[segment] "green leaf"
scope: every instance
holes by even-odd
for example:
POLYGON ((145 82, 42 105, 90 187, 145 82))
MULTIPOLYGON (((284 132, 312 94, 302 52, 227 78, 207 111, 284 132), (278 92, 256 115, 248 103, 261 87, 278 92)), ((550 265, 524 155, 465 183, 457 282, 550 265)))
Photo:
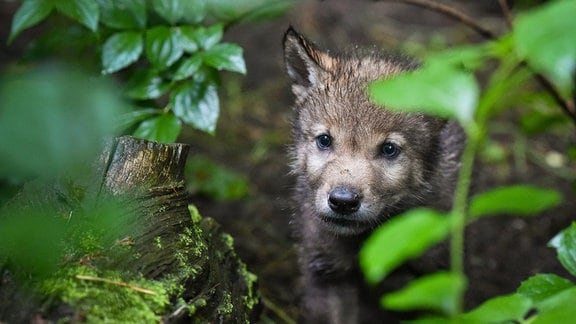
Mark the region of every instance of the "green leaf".
POLYGON ((532 307, 532 301, 527 297, 517 294, 510 295, 495 297, 485 302, 475 309, 459 317, 462 323, 496 323, 517 322, 521 322, 528 313, 532 307))
POLYGON ((114 120, 126 107, 110 84, 59 65, 52 65, 43 69, 38 69, 15 75, 4 74, 0 83, 0 156, 0 178, 25 179, 32 177, 46 177, 50 178, 65 172, 69 174, 83 173, 92 165, 97 154, 101 153, 104 139, 115 134, 114 120), (31 158, 31 152, 42 159, 31 158))
POLYGON ((173 113, 164 113, 162 115, 148 119, 142 122, 134 132, 134 136, 138 138, 165 143, 171 143, 175 141, 180 133, 181 127, 181 122, 173 113))
POLYGON ((380 227, 368 238, 360 252, 360 263, 364 272, 365 276, 369 282, 376 283, 381 280, 397 267, 407 260, 418 256, 428 248, 434 244, 439 242, 446 238, 450 229, 450 217, 429 209, 415 209, 395 217, 380 227))
POLYGON ((215 130, 219 112, 219 100, 216 87, 212 82, 197 82, 189 81, 174 89, 171 95, 170 101, 174 114, 182 119, 186 123, 191 125, 200 130, 213 134, 215 130))
POLYGON ((207 51, 203 53, 204 62, 208 65, 217 69, 218 70, 225 70, 246 74, 246 68, 242 53, 242 48, 238 45, 227 43, 221 43, 223 44, 218 44, 212 47, 207 51))
POLYGON ((221 41, 223 34, 223 26, 220 24, 216 24, 207 28, 201 27, 197 28, 194 33, 194 38, 199 46, 200 47, 205 50, 208 50, 221 41))
POLYGON ((549 324, 568 323, 572 323, 576 317, 576 299, 576 287, 573 287, 560 292, 541 302, 538 306, 538 312, 536 315, 534 320, 529 323, 533 324, 549 324))
POLYGON ((93 0, 76 0, 72 1, 68 0, 54 0, 57 10, 69 17, 77 21, 82 24, 88 28, 92 31, 96 31, 98 26, 100 12, 99 11, 99 7, 97 2, 93 0))
POLYGON ((398 311, 423 310, 433 311, 442 313, 448 316, 452 316, 456 314, 458 308, 457 306, 465 288, 466 282, 465 278, 454 273, 446 272, 438 272, 411 281, 406 287, 401 290, 384 296, 381 301, 382 305, 386 308, 398 311))
POLYGON ((568 271, 574 276, 576 276, 576 222, 573 222, 570 226, 562 231, 553 238, 549 243, 550 246, 556 249, 559 260, 568 271))
POLYGON ((474 196, 471 201, 469 213, 470 218, 472 219, 487 215, 510 214, 524 216, 534 215, 558 205, 562 201, 562 196, 556 191, 525 185, 516 185, 514 186, 499 187, 489 191, 474 196))
POLYGON ((153 70, 145 70, 143 71, 139 71, 133 75, 130 79, 128 83, 128 94, 131 98, 136 99, 155 99, 161 96, 167 92, 170 88, 170 83, 167 82, 153 70))
POLYGON ((173 25, 182 20, 184 20, 190 23, 198 23, 203 19, 206 13, 205 0, 153 0, 152 2, 154 9, 158 15, 173 25))
POLYGON ((183 50, 179 43, 180 37, 180 30, 177 28, 171 28, 164 26, 158 26, 146 31, 146 54, 151 63, 157 68, 164 69, 170 66, 182 56, 183 50))
POLYGON ((195 73, 196 73, 202 64, 202 57, 198 55, 195 55, 189 58, 188 58, 181 63, 176 72, 173 79, 176 81, 184 80, 190 77, 195 73))
POLYGON ((98 0, 100 7, 101 18, 100 19, 103 24, 111 28, 118 29, 142 29, 146 27, 147 15, 145 1, 139 0, 98 0))
POLYGON ((212 0, 207 2, 208 10, 220 21, 249 22, 267 19, 272 19, 280 16, 286 12, 294 3, 294 1, 288 0, 238 0, 234 1, 224 0, 212 0))
POLYGON ((143 35, 139 32, 121 32, 111 35, 106 41, 103 46, 102 57, 103 73, 107 74, 115 72, 137 61, 143 50, 143 35))
POLYGON ((566 115, 556 111, 551 113, 535 110, 526 113, 521 117, 520 122, 521 127, 523 132, 529 135, 532 135, 545 132, 551 130, 556 126, 568 123, 569 121, 566 115))
POLYGON ((54 5, 52 1, 46 0, 25 0, 14 15, 12 22, 11 29, 8 42, 11 42, 19 34, 24 30, 37 24, 43 20, 52 12, 54 5))
POLYGON ((554 1, 541 6, 531 11, 519 15, 515 22, 513 31, 515 46, 520 56, 526 59, 531 66, 549 77, 565 97, 569 97, 574 89, 574 74, 576 70, 576 34, 568 31, 576 30, 576 1, 554 1))
POLYGON ((180 32, 180 44, 184 51, 188 53, 195 53, 199 48, 197 41, 197 36, 198 38, 197 31, 198 27, 186 26, 179 26, 180 32))
POLYGON ((476 46, 457 47, 442 51, 442 52, 432 54, 426 58, 427 64, 440 64, 449 65, 458 68, 463 68, 467 70, 475 70, 481 67, 484 63, 489 53, 489 49, 488 46, 482 45, 474 45, 476 46))
POLYGON ((421 69, 401 74, 372 83, 369 87, 369 92, 373 100, 387 109, 409 112, 420 112, 458 120, 465 126, 473 121, 479 94, 479 87, 473 75, 456 68, 450 63, 433 62, 435 63, 425 64, 421 69))
POLYGON ((229 200, 236 200, 246 197, 249 191, 248 181, 244 176, 232 171, 226 167, 206 158, 196 156, 187 161, 185 171, 187 190, 192 193, 201 193, 220 201, 229 200))
POLYGON ((554 274, 538 274, 522 282, 520 286, 517 290, 517 293, 527 297, 534 301, 536 304, 558 293, 574 286, 573 282, 554 274))
POLYGON ((162 111, 156 108, 146 108, 142 109, 139 109, 122 114, 118 119, 117 123, 119 129, 125 129, 133 125, 151 117, 162 113, 162 111))

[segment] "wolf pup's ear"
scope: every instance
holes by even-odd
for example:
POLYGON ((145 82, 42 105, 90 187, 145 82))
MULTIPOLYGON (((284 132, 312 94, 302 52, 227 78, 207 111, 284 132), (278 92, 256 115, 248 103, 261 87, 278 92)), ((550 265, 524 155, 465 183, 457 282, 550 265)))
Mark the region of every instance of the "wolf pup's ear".
POLYGON ((330 73, 335 67, 336 63, 336 59, 321 51, 309 41, 291 27, 289 27, 284 36, 284 58, 287 72, 294 84, 292 89, 296 95, 304 95, 307 89, 317 84, 320 80, 321 74, 330 73))

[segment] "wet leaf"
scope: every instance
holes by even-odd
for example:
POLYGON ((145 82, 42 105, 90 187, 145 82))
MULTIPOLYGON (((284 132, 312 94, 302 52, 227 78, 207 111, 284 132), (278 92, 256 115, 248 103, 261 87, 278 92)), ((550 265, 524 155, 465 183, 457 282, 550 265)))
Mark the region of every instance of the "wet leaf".
POLYGON ((210 11, 210 12, 222 21, 239 21, 241 22, 256 21, 267 19, 272 19, 278 17, 286 12, 294 3, 294 1, 288 0, 238 0, 234 1, 224 0, 212 0, 206 3, 210 11))
POLYGON ((58 11, 67 16, 77 21, 82 24, 88 28, 92 31, 96 31, 98 25, 100 13, 98 3, 93 0, 76 0, 72 1, 68 0, 51 0, 55 1, 55 5, 58 11))
POLYGON ((221 43, 223 44, 218 44, 212 47, 207 51, 203 53, 204 63, 219 70, 224 70, 246 74, 246 68, 241 47, 237 45, 229 43, 221 43))
POLYGON ((569 280, 554 274, 538 274, 522 282, 517 291, 517 293, 532 299, 536 303, 544 300, 566 289, 574 287, 574 284, 569 280))
POLYGON ((97 0, 100 6, 101 14, 100 21, 105 25, 111 28, 120 29, 142 29, 146 27, 147 15, 145 2, 140 0, 97 0))
POLYGON ((395 217, 378 228, 367 240, 361 250, 360 255, 360 263, 364 272, 365 276, 370 283, 377 283, 390 273, 393 270, 404 262, 418 256, 430 247, 446 238, 450 229, 450 217, 430 209, 415 209, 395 217))
POLYGON ((386 308, 399 311, 420 310, 427 310, 441 313, 450 316, 455 315, 457 310, 458 303, 464 291, 466 283, 466 279, 453 273, 445 272, 438 272, 414 280, 401 290, 385 295, 381 301, 382 305, 386 308))
POLYGON ((152 70, 144 70, 136 73, 131 77, 128 83, 128 94, 131 98, 136 99, 154 99, 159 97, 166 93, 170 88, 170 84, 152 70))
POLYGON ((202 64, 202 57, 197 55, 191 56, 193 57, 188 58, 181 63, 176 72, 173 79, 177 81, 186 79, 190 77, 195 73, 196 73, 202 64))
POLYGON ((106 41, 103 46, 102 53, 102 57, 103 73, 113 73, 137 61, 143 50, 143 35, 139 32, 121 32, 111 35, 106 41))
POLYGON ((140 109, 125 113, 120 116, 117 121, 119 129, 125 129, 129 127, 146 119, 148 119, 155 115, 159 115, 161 112, 161 110, 154 108, 143 108, 145 109, 140 109))
POLYGON ((37 24, 46 18, 52 11, 54 7, 53 1, 45 0, 25 0, 16 12, 13 17, 9 39, 9 43, 19 34, 24 30, 37 24))
POLYGON ((170 101, 174 114, 180 118, 186 123, 191 125, 200 130, 213 134, 215 130, 219 112, 219 100, 216 87, 212 82, 194 82, 190 81, 183 84, 176 88, 171 94, 170 101))
POLYGON ((539 188, 527 185, 516 185, 512 186, 500 187, 474 196, 471 201, 469 213, 469 217, 472 219, 488 215, 509 214, 523 216, 531 216, 558 205, 561 201, 562 197, 557 191, 539 188))
POLYGON ((135 130, 133 135, 138 138, 165 143, 172 143, 176 141, 181 129, 181 122, 173 113, 164 113, 164 114, 142 121, 136 130, 135 130))
POLYGON ((549 243, 550 246, 556 249, 559 260, 568 271, 574 276, 576 276, 576 222, 573 222, 570 226, 562 231, 553 238, 549 243))
POLYGON ((197 41, 197 29, 204 27, 183 26, 179 26, 180 32, 180 45, 186 53, 195 53, 199 48, 197 41))
POLYGON ((201 0, 153 0, 152 3, 155 11, 164 19, 173 25, 182 20, 191 23, 198 23, 204 18, 206 11, 205 1, 201 0))
POLYGON ((183 48, 179 45, 180 35, 180 30, 177 28, 171 28, 164 26, 157 26, 146 31, 146 54, 151 63, 157 68, 164 69, 170 66, 178 60, 183 55, 183 48))
POLYGON ((205 50, 208 50, 221 41, 223 34, 223 26, 220 24, 216 24, 206 28, 202 27, 197 28, 194 33, 194 38, 199 46, 200 47, 205 50))

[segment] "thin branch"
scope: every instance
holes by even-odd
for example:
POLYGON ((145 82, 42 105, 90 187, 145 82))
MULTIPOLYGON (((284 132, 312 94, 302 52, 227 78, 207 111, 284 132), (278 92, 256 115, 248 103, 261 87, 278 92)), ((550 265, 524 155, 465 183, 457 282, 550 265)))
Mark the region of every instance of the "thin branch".
POLYGON ((438 12, 459 21, 468 26, 474 30, 482 36, 488 39, 493 39, 498 38, 496 34, 480 25, 470 17, 461 12, 454 9, 448 6, 428 0, 374 0, 376 1, 397 2, 409 4, 417 6, 438 12))
POLYGON ((513 23, 513 19, 511 13, 510 8, 508 5, 507 0, 499 0, 499 4, 501 8, 503 14, 507 25, 510 30, 512 30, 513 23))
POLYGON ((102 282, 110 284, 129 288, 139 292, 151 295, 157 295, 156 292, 126 283, 125 282, 117 281, 109 279, 90 276, 81 275, 77 275, 75 276, 77 279, 89 281, 102 282))

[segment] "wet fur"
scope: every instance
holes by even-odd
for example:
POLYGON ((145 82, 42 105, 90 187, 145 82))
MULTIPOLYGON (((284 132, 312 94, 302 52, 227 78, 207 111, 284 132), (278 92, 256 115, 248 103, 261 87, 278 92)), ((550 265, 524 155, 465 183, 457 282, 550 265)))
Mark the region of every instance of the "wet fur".
POLYGON ((303 310, 307 323, 350 323, 381 322, 383 314, 378 305, 378 294, 365 287, 357 262, 357 255, 360 245, 373 229, 391 217, 416 206, 427 206, 446 210, 450 204, 464 138, 462 131, 456 124, 438 118, 416 113, 399 113, 380 108, 368 99, 366 87, 369 82, 417 68, 415 63, 406 59, 384 55, 375 51, 354 52, 336 55, 321 50, 290 27, 284 38, 285 62, 295 98, 293 128, 293 146, 291 150, 292 171, 296 177, 295 201, 299 207, 292 222, 299 241, 298 250, 304 289, 303 310), (360 210, 344 216, 332 210, 327 202, 330 191, 338 187, 347 188, 357 193, 361 198, 360 210), (383 157, 380 151, 383 143, 392 142, 401 149, 394 159, 383 157), (334 141, 329 149, 319 149, 316 139, 320 134, 329 134, 334 141))

